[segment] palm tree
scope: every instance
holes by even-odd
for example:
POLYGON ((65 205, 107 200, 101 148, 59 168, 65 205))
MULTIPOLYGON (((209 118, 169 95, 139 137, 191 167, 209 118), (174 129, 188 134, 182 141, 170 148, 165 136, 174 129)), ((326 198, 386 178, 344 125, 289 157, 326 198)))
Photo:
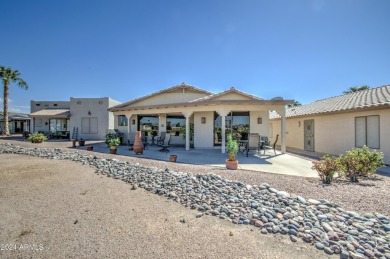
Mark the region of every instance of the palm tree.
POLYGON ((301 106, 303 105, 298 101, 295 100, 293 104, 291 104, 287 105, 287 109, 288 108, 294 107, 301 106))
POLYGON ((28 85, 27 84, 23 79, 19 77, 21 73, 17 70, 13 70, 9 67, 0 66, 0 78, 2 79, 4 87, 3 104, 4 104, 3 108, 4 124, 3 134, 8 135, 10 135, 8 123, 8 103, 9 89, 10 83, 16 83, 21 87, 27 90, 28 89, 28 85))
POLYGON ((347 90, 342 93, 347 94, 360 91, 366 90, 370 88, 370 87, 366 85, 362 85, 362 86, 355 87, 351 87, 347 90))

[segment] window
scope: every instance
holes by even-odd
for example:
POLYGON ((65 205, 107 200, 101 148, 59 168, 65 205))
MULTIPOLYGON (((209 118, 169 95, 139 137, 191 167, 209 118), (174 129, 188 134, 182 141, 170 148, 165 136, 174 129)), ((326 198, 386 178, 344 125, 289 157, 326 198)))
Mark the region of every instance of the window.
POLYGON ((157 117, 153 116, 138 116, 138 129, 141 131, 146 132, 146 135, 152 134, 150 135, 156 136, 158 133, 159 129, 158 124, 159 126, 159 120, 157 117))
POLYGON ((63 131, 67 131, 67 120, 65 119, 49 119, 50 131, 52 132, 63 131))
POLYGON ((118 126, 128 126, 128 121, 125 115, 119 115, 118 118, 118 126))
POLYGON ((55 107, 59 105, 55 104, 53 104, 54 107, 55 105, 55 107))
POLYGON ((362 147, 365 145, 370 148, 377 149, 381 148, 380 147, 380 143, 379 134, 380 130, 379 125, 379 116, 375 115, 373 116, 369 116, 355 117, 355 146, 358 147, 362 147))
POLYGON ((36 106, 40 106, 40 103, 36 103, 36 106))
POLYGON ((81 101, 77 101, 77 104, 80 105, 81 103, 81 101))
POLYGON ((92 118, 82 118, 81 121, 81 133, 84 134, 97 134, 98 132, 98 118, 94 117, 90 117, 92 118))

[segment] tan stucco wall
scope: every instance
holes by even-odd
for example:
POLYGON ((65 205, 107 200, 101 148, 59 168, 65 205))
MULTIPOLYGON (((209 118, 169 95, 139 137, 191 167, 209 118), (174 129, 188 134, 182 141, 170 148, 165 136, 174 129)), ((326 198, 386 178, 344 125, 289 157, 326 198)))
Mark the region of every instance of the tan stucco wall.
MULTIPOLYGON (((376 115, 380 115, 380 147, 379 151, 383 152, 385 157, 385 163, 390 164, 390 134, 388 133, 390 128, 390 109, 380 110, 363 111, 346 113, 321 116, 316 116, 300 118, 286 118, 286 141, 287 147, 291 147, 304 150, 304 120, 314 119, 315 142, 314 147, 316 152, 334 154, 336 155, 343 154, 347 151, 355 148, 355 117, 363 116, 376 115)), ((280 134, 280 120, 271 120, 274 135, 280 134)), ((281 144, 279 140, 277 144, 281 144)))
POLYGON ((215 97, 213 100, 252 100, 252 99, 246 96, 240 95, 242 94, 234 93, 231 93, 227 94, 215 97))
POLYGON ((210 111, 211 112, 200 112, 194 113, 194 147, 197 148, 212 148, 214 145, 214 136, 213 132, 214 124, 214 112, 210 111), (206 123, 202 125, 201 121, 202 117, 206 117, 206 123))
POLYGON ((268 125, 269 121, 269 112, 267 111, 251 111, 250 114, 250 133, 257 133, 261 136, 269 136, 269 134, 268 129, 269 129, 268 125), (262 123, 260 124, 258 124, 258 118, 262 118, 262 123))

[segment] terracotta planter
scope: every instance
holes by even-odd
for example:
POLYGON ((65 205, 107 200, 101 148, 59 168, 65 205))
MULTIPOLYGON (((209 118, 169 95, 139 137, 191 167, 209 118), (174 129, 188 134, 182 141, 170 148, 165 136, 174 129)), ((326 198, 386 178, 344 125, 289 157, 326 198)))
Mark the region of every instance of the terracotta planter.
POLYGON ((72 139, 72 147, 75 148, 76 148, 76 145, 77 139, 72 139))
POLYGON ((114 147, 110 147, 110 154, 116 154, 117 152, 117 147, 116 146, 114 147))
POLYGON ((177 158, 177 155, 170 155, 169 158, 170 162, 176 162, 177 158))
POLYGON ((135 154, 143 154, 144 147, 141 137, 141 131, 137 131, 135 135, 135 142, 134 140, 133 150, 135 154))
POLYGON ((226 168, 230 170, 237 170, 238 166, 238 160, 233 160, 233 161, 228 159, 227 161, 226 159, 226 168))
POLYGON ((85 140, 80 140, 78 141, 79 145, 80 146, 84 146, 85 144, 85 140))
POLYGON ((93 146, 88 146, 87 149, 89 151, 93 151, 93 146))

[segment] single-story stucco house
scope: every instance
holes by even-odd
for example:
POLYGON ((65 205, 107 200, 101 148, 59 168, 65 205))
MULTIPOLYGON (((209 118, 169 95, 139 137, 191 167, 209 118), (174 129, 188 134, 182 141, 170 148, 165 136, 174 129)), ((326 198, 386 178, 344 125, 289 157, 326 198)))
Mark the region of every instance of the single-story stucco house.
POLYGON ((69 101, 31 101, 31 112, 29 115, 32 121, 30 132, 43 132, 55 136, 68 139, 73 137, 86 140, 101 140, 105 139, 107 129, 114 129, 114 117, 113 113, 108 111, 108 108, 121 103, 108 97, 98 98, 77 98, 71 97, 69 101), (77 131, 77 136, 72 136, 76 133, 77 131))
MULTIPOLYGON (((342 154, 349 150, 365 145, 371 149, 375 149, 384 153, 384 160, 386 164, 390 164, 390 85, 387 85, 375 88, 320 100, 314 102, 306 105, 288 108, 286 112, 286 145, 289 147, 310 152, 326 153, 335 155, 342 154)), ((271 118, 270 123, 274 135, 281 131, 281 119, 279 115, 275 113, 271 113, 271 118)))
MULTIPOLYGON (((17 133, 21 133, 24 131, 30 131, 30 119, 27 114, 24 113, 8 112, 8 117, 9 125, 8 123, 9 131, 12 134, 17 133)), ((4 119, 3 112, 0 112, 0 133, 4 132, 3 131, 4 125, 4 119)))
MULTIPOLYGON (((293 103, 293 100, 284 100, 280 97, 267 100, 238 90, 233 87, 217 94, 183 83, 115 106, 107 109, 115 114, 115 128, 124 133, 128 137, 137 131, 144 131, 153 136, 165 132, 171 135, 171 144, 184 145, 188 151, 192 140, 194 148, 220 148, 222 153, 225 153, 225 145, 226 135, 229 131, 234 134, 257 133, 261 136, 269 136, 269 110, 277 111, 284 122, 286 105, 293 103)), ((285 152, 284 131, 280 131, 281 147, 282 152, 285 152)))

